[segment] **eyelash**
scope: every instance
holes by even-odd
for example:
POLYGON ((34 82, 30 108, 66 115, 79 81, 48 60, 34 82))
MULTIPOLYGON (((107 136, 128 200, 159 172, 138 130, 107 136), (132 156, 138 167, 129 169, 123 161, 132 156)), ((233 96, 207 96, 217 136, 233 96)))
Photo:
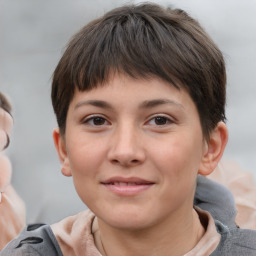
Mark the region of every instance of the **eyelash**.
MULTIPOLYGON (((153 121, 154 121, 154 124, 152 124, 159 127, 163 126, 164 127, 167 125, 174 123, 174 122, 171 118, 164 115, 157 115, 149 119, 149 121, 147 121, 147 124, 151 125, 150 122, 153 121), (162 119, 161 121, 163 121, 166 123, 158 124, 156 122, 157 118, 158 119, 162 119)), ((161 120, 157 120, 159 121, 161 120)))
POLYGON ((93 115, 95 116, 90 116, 82 120, 82 123, 85 124, 86 124, 97 127, 97 126, 100 127, 106 124, 107 121, 108 123, 107 119, 99 115, 93 115), (97 121, 101 121, 105 122, 100 124, 95 124, 96 119, 97 120, 97 119, 101 119, 97 121), (93 123, 90 124, 91 120, 93 122, 95 123, 93 123))
MULTIPOLYGON (((171 118, 164 115, 156 115, 152 117, 146 122, 146 125, 161 127, 164 127, 170 124, 174 123, 174 119, 173 121, 171 118), (163 122, 159 124, 157 124, 157 120, 158 118, 158 122, 163 122), (150 124, 153 120, 154 124, 150 124)), ((94 116, 90 116, 82 120, 82 123, 88 125, 95 127, 101 127, 105 125, 110 124, 105 117, 98 115, 92 115, 94 116), (97 124, 95 123, 100 122, 97 124), (94 123, 89 123, 92 122, 94 123)))

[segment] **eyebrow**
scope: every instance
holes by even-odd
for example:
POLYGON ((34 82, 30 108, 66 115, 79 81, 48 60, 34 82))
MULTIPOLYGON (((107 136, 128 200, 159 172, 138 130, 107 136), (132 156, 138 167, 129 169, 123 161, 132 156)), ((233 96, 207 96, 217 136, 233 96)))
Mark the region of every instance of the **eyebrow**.
MULTIPOLYGON (((169 104, 174 105, 182 109, 185 108, 181 104, 175 101, 167 99, 155 99, 151 100, 147 100, 143 102, 139 105, 139 108, 152 108, 161 105, 169 104)), ((75 105, 74 109, 76 109, 82 106, 90 105, 101 108, 108 109, 113 109, 113 107, 108 102, 100 100, 88 100, 86 101, 82 101, 75 105)))
POLYGON ((104 101, 100 100, 86 100, 88 101, 83 101, 78 103, 78 104, 75 105, 74 109, 76 109, 82 106, 90 105, 95 106, 100 108, 111 109, 113 108, 110 104, 104 101))
POLYGON ((182 109, 184 108, 183 105, 175 101, 167 99, 156 99, 152 100, 148 100, 141 103, 140 106, 142 108, 151 108, 161 105, 169 104, 174 105, 182 109))

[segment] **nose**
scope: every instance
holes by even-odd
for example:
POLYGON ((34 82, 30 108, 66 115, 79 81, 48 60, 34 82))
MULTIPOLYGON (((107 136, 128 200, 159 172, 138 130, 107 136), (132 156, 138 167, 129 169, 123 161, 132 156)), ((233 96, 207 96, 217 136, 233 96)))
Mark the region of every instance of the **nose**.
POLYGON ((146 157, 144 148, 143 147, 143 140, 141 135, 137 128, 131 125, 125 125, 116 128, 111 139, 110 144, 110 148, 108 154, 108 158, 111 163, 116 164, 127 167, 135 166, 143 163, 146 157))

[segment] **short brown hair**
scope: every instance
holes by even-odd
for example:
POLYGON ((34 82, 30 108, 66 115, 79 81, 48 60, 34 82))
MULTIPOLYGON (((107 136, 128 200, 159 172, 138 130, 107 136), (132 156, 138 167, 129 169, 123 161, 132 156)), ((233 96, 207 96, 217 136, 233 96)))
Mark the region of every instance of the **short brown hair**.
POLYGON ((183 88, 189 93, 195 104, 199 113, 204 136, 208 138, 210 133, 216 126, 218 122, 225 119, 226 85, 226 76, 225 65, 222 53, 196 20, 183 11, 178 9, 164 8, 155 4, 142 4, 125 6, 114 9, 98 19, 91 22, 80 30, 70 41, 54 72, 52 86, 52 103, 61 132, 65 134, 65 125, 68 108, 76 89, 86 91, 101 85, 108 81, 111 72, 121 72, 135 78, 147 78, 151 76, 157 76, 170 83, 178 89, 183 88))

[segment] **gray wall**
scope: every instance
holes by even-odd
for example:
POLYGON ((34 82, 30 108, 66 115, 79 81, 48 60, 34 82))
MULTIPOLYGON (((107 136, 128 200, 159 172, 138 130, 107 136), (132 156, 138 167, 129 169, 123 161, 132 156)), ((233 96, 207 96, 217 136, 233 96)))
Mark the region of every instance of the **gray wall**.
MULTIPOLYGON (((0 89, 9 96, 14 106, 15 126, 11 143, 8 153, 13 163, 13 183, 27 204, 29 222, 36 221, 46 221, 50 223, 84 208, 74 190, 71 178, 64 178, 60 172, 60 166, 54 148, 52 140, 52 130, 56 125, 50 102, 50 89, 51 75, 64 47, 71 35, 90 20, 102 14, 111 8, 128 1, 94 0, 1 0, 0 5, 0 89)), ((245 169, 252 171, 256 175, 256 81, 255 77, 256 43, 256 0, 184 0, 162 1, 154 1, 165 4, 171 4, 176 7, 183 8, 199 20, 222 50, 226 58, 228 74, 228 106, 227 111, 230 140, 224 157, 234 159, 245 169)))

